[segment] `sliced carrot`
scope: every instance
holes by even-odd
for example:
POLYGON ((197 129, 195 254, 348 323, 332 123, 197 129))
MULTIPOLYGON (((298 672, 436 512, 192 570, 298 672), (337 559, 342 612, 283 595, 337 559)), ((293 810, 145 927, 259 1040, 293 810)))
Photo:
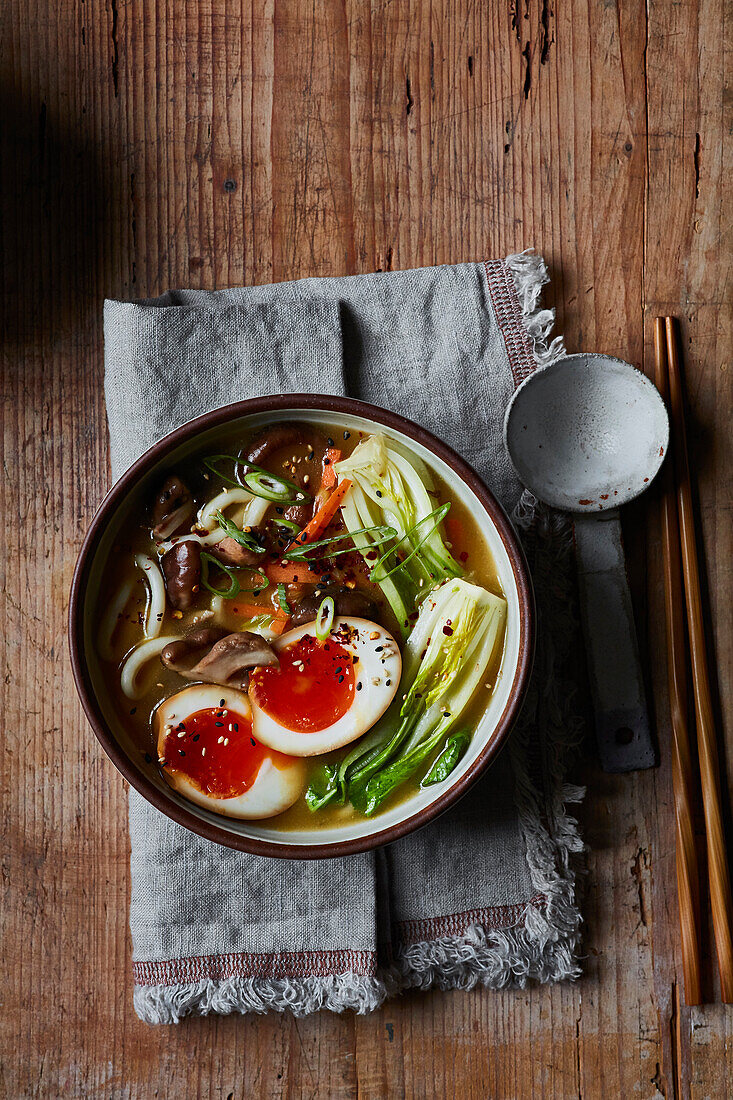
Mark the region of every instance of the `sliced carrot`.
POLYGON ((328 448, 324 454, 321 489, 330 489, 335 488, 337 481, 337 476, 333 466, 341 459, 341 451, 336 448, 328 448))
POLYGON ((311 583, 317 579, 317 574, 313 573, 305 562, 294 562, 281 561, 268 564, 265 568, 265 572, 269 580, 273 583, 295 584, 300 583, 311 583))
POLYGON ((332 521, 352 483, 350 479, 345 479, 338 484, 325 503, 320 506, 311 520, 291 544, 291 547, 302 545, 317 541, 332 521))

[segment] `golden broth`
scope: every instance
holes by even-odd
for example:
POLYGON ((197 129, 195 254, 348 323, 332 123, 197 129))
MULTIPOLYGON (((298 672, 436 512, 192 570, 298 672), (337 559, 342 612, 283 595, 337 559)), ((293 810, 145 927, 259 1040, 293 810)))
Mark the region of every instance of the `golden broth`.
MULTIPOLYGON (((142 690, 139 698, 131 701, 120 687, 120 670, 128 654, 142 639, 147 601, 147 586, 133 560, 138 552, 159 560, 150 534, 149 513, 151 501, 146 502, 145 514, 127 515, 105 567, 97 603, 98 621, 126 579, 131 581, 134 589, 112 637, 112 661, 101 661, 110 698, 131 738, 150 770, 159 771, 151 721, 154 711, 163 700, 190 683, 157 659, 151 659, 138 676, 142 690)), ((435 485, 436 506, 450 500, 451 506, 444 531, 454 557, 465 569, 465 579, 503 597, 493 558, 472 514, 462 501, 453 499, 445 483, 431 470, 435 485)), ((224 619, 202 618, 218 601, 202 586, 194 607, 184 612, 166 609, 160 636, 182 635, 198 622, 221 623, 233 631, 245 629, 256 612, 271 613, 278 608, 276 585, 272 584, 263 592, 239 596, 230 602, 238 608, 248 607, 246 614, 234 614, 223 599, 224 619)), ((286 831, 317 828, 326 829, 360 819, 362 815, 350 805, 329 805, 312 814, 302 797, 289 809, 269 821, 270 825, 286 831)), ((188 484, 199 507, 221 490, 222 484, 213 473, 204 473, 199 457, 191 457, 176 466, 175 471, 188 484)), ((490 698, 502 656, 500 646, 496 658, 456 728, 476 730, 490 698)), ((359 583, 378 606, 380 621, 400 640, 396 620, 379 587, 369 582, 359 554, 353 553, 361 572, 359 583)), ((324 426, 315 420, 302 426, 311 427, 332 440, 345 458, 367 434, 334 429, 334 425, 324 426)), ((413 796, 432 760, 426 761, 418 777, 399 788, 386 805, 393 805, 413 796)), ((240 452, 246 439, 240 434, 223 431, 216 448, 222 453, 240 452)), ((333 752, 312 758, 312 768, 340 760, 353 747, 353 743, 333 752)), ((290 476, 285 459, 279 466, 267 461, 267 468, 286 477, 290 476)), ((287 456, 307 460, 306 448, 300 447, 287 456)), ((297 590, 287 590, 291 605, 298 596, 297 590)), ((266 522, 276 506, 272 504, 266 522)), ((320 467, 314 463, 316 475, 320 467)))

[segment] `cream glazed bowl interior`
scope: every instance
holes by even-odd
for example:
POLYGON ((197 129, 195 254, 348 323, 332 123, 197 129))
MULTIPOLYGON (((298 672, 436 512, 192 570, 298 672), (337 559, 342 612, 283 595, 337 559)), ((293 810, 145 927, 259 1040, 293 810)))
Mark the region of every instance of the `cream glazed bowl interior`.
POLYGON ((169 434, 148 450, 121 478, 104 499, 91 524, 77 563, 70 596, 69 633, 73 673, 84 710, 103 748, 129 783, 164 814, 205 838, 227 846, 267 856, 287 858, 326 858, 364 851, 395 840, 426 824, 457 801, 489 766, 503 746, 519 713, 529 679, 533 654, 534 608, 528 571, 517 537, 501 507, 472 468, 442 441, 408 419, 360 401, 323 395, 293 394, 251 399, 210 412, 169 434), (104 564, 127 516, 136 505, 150 499, 156 486, 182 459, 214 450, 221 430, 251 433, 272 421, 311 421, 363 433, 381 432, 408 447, 442 479, 450 493, 470 510, 492 555, 508 607, 504 649, 496 686, 464 757, 445 782, 417 792, 373 817, 338 826, 280 831, 269 821, 248 821, 222 817, 183 799, 161 777, 154 762, 147 763, 123 724, 107 690, 95 643, 97 624, 96 607, 104 564))

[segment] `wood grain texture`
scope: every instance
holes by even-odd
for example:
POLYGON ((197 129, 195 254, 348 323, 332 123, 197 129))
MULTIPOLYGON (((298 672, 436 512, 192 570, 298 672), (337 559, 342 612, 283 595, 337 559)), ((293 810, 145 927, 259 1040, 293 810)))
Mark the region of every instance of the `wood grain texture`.
MULTIPOLYGON (((584 0, 514 0, 513 4, 452 0, 105 0, 7 0, 0 8, 0 248, 4 264, 3 462, 5 644, 1 783, 3 981, 0 1095, 10 1097, 361 1097, 510 1097, 723 1096, 733 1094, 733 1008, 682 1005, 674 856, 674 824, 659 519, 653 496, 628 510, 627 533, 641 637, 646 638, 662 761, 658 770, 626 776, 603 776, 589 758, 584 769, 589 793, 580 818, 591 850, 585 892, 584 976, 576 985, 520 991, 409 995, 368 1017, 196 1019, 152 1031, 137 1021, 131 1003, 125 791, 83 722, 70 679, 64 639, 68 584, 86 523, 109 482, 102 391, 101 300, 157 294, 170 286, 208 287, 479 259, 534 245, 546 255, 553 277, 551 293, 569 350, 596 349, 653 369, 652 317, 673 312, 683 318, 691 439, 704 537, 703 584, 720 728, 730 731, 732 658, 730 476, 726 414, 730 404, 730 87, 730 0, 584 0)), ((704 993, 716 993, 707 934, 704 993)), ((719 749, 733 775, 733 737, 719 749)))

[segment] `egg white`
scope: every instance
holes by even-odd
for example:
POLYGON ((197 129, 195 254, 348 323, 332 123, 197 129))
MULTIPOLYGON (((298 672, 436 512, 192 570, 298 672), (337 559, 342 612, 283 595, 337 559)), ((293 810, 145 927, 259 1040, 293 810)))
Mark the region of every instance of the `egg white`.
MULTIPOLYGON (((295 757, 308 757, 325 753, 351 743, 370 729, 388 708, 397 691, 401 673, 401 655, 393 636, 380 625, 361 618, 339 617, 334 621, 330 638, 359 659, 353 666, 356 683, 361 681, 362 689, 354 691, 351 706, 338 720, 322 730, 305 732, 294 730, 282 725, 258 705, 255 695, 250 693, 253 721, 253 734, 258 740, 272 748, 295 757), (347 629, 345 638, 338 633, 344 625, 347 629)), ((283 634, 272 643, 276 651, 281 651, 307 634, 315 635, 315 624, 311 621, 283 634)))
MULTIPOLYGON (((279 760, 275 763, 271 757, 265 757, 253 783, 247 791, 235 797, 221 798, 204 792, 185 774, 161 764, 166 781, 179 793, 189 800, 218 814, 245 819, 260 819, 275 816, 291 806, 300 796, 306 783, 306 766, 301 759, 279 760)), ((252 713, 247 694, 237 690, 209 684, 194 684, 166 699, 156 710, 153 721, 159 759, 164 758, 166 738, 177 736, 171 729, 200 710, 217 709, 221 707, 251 721, 252 713)))

